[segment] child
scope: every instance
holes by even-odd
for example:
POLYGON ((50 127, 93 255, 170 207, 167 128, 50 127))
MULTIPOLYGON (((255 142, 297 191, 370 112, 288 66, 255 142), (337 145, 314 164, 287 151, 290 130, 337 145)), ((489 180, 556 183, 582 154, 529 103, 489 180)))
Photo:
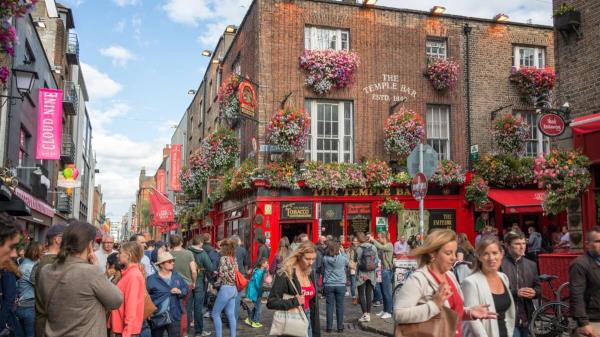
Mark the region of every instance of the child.
POLYGON ((248 318, 246 318, 244 322, 250 326, 254 328, 259 328, 263 325, 259 323, 261 314, 261 306, 262 288, 265 276, 266 276, 269 266, 267 258, 261 258, 258 265, 259 267, 254 269, 251 280, 248 284, 246 293, 246 297, 253 302, 254 306, 252 310, 249 310, 248 318))

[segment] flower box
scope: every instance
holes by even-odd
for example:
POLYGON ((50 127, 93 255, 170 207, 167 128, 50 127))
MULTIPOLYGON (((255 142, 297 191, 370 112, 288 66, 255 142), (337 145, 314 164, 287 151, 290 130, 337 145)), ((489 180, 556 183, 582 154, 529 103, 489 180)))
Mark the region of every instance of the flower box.
POLYGON ((570 11, 563 14, 554 17, 554 25, 557 30, 569 31, 573 29, 573 26, 579 26, 581 23, 581 13, 578 11, 570 11))

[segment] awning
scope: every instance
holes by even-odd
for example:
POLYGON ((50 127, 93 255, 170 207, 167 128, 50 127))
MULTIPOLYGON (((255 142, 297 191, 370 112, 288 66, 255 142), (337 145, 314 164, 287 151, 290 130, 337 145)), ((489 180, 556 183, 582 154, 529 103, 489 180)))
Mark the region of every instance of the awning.
POLYGON ((504 214, 527 213, 542 213, 543 211, 542 205, 544 198, 544 190, 524 190, 502 189, 490 189, 488 193, 489 198, 504 207, 504 214))
POLYGON ((593 114, 584 116, 573 119, 570 125, 574 134, 581 134, 581 135, 590 133, 600 131, 600 112, 593 114))
POLYGON ((0 201, 0 212, 5 212, 13 216, 31 216, 31 210, 25 203, 25 202, 18 197, 13 195, 12 199, 8 201, 0 201))

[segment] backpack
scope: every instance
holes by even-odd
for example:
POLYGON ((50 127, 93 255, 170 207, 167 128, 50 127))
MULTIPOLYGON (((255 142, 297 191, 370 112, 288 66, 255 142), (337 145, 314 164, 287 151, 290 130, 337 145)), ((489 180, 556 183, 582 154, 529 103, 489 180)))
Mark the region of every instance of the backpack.
POLYGON ((365 272, 371 272, 376 270, 377 266, 377 254, 375 250, 374 250, 372 246, 368 246, 366 247, 362 247, 362 252, 358 266, 359 270, 365 272))

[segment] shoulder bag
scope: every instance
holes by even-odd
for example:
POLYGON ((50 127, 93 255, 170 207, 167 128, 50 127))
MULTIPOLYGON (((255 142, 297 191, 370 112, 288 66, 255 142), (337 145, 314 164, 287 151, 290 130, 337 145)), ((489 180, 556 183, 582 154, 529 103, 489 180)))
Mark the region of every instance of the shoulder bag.
MULTIPOLYGON (((458 323, 458 314, 451 309, 445 306, 442 306, 440 313, 427 321, 418 323, 396 324, 394 331, 394 337, 455 337, 458 323)), ((428 278, 430 286, 435 290, 435 289, 428 278)))
POLYGON ((238 270, 237 264, 232 258, 231 260, 234 267, 235 276, 235 280, 237 291, 239 292, 246 288, 248 281, 242 273, 238 270))
MULTIPOLYGON (((282 336, 282 335, 300 337, 307 337, 308 333, 309 322, 303 309, 302 304, 300 306, 287 310, 278 310, 274 312, 271 329, 269 335, 273 335, 282 336)), ((297 289, 293 281, 286 276, 294 291, 298 295, 300 294, 297 289)), ((295 297, 295 295, 283 294, 283 299, 287 300, 295 297)))

